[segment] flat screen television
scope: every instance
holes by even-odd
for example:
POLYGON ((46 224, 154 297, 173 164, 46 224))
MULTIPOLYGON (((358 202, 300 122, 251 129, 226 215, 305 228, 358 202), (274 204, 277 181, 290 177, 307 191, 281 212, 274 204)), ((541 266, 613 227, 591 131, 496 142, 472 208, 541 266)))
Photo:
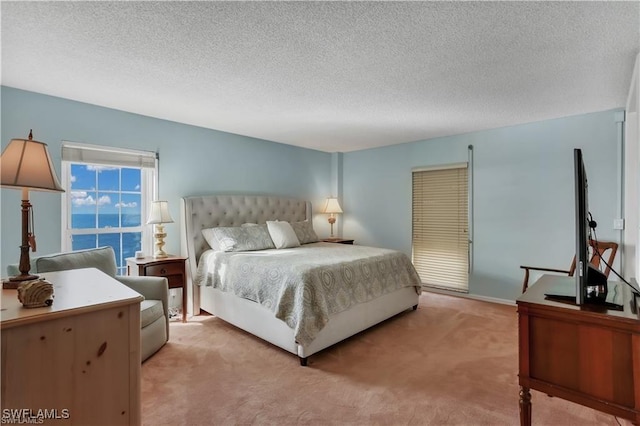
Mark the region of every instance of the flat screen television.
POLYGON ((596 225, 589 212, 588 201, 588 187, 587 176, 581 149, 574 149, 575 208, 576 244, 576 267, 575 274, 576 296, 576 304, 606 304, 608 290, 606 276, 590 263, 590 247, 591 231, 596 225))

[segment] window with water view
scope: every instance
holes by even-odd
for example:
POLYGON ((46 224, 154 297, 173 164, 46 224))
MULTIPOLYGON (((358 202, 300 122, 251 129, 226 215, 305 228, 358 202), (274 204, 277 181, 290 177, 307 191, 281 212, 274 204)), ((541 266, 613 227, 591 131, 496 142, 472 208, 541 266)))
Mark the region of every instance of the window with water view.
MULTIPOLYGON (((145 236, 148 232, 142 217, 147 213, 146 207, 151 200, 149 186, 149 168, 122 166, 116 157, 114 164, 98 164, 70 161, 63 163, 63 173, 65 177, 67 190, 65 194, 66 213, 66 230, 67 234, 65 250, 79 250, 107 246, 112 246, 115 252, 119 275, 126 275, 126 258, 135 256, 135 252, 144 248, 145 236)), ((104 157, 112 152, 106 151, 104 157)), ((70 147, 67 152, 73 152, 70 147)))
POLYGON ((134 256, 136 251, 141 249, 142 240, 141 187, 142 173, 141 169, 80 164, 71 164, 71 185, 70 198, 72 250, 76 250, 106 246, 113 246, 120 274, 124 274, 125 258, 134 256))

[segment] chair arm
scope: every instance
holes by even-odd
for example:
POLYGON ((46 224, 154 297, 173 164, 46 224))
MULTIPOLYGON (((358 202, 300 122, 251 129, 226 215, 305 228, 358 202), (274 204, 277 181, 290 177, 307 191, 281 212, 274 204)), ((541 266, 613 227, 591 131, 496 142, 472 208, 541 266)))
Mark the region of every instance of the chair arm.
POLYGON ((169 315, 168 292, 168 280, 164 277, 142 276, 116 276, 116 279, 123 284, 144 296, 146 300, 160 300, 162 301, 165 318, 165 323, 167 339, 169 338, 169 315))
POLYGON ((529 280, 530 270, 532 270, 548 272, 563 273, 568 275, 570 271, 566 270, 562 270, 553 268, 547 268, 539 267, 525 266, 521 265, 520 268, 525 270, 525 273, 522 286, 522 294, 528 289, 528 284, 529 280))
POLYGON ((522 266, 521 264, 520 269, 532 270, 561 273, 568 274, 569 274, 570 270, 564 270, 552 268, 537 267, 527 266, 522 266))
POLYGON ((117 276, 116 279, 125 285, 143 295, 147 300, 162 300, 165 307, 168 307, 168 282, 165 277, 135 276, 117 276))

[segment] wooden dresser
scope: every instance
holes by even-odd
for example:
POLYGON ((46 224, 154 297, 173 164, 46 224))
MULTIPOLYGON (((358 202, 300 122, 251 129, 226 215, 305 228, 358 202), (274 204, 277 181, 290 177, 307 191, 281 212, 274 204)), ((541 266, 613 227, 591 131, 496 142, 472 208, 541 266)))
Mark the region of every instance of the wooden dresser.
POLYGON ((575 294, 575 278, 545 275, 517 299, 519 331, 519 359, 520 415, 521 425, 531 425, 532 407, 530 389, 539 390, 543 398, 549 395, 562 398, 616 416, 632 420, 636 424, 640 423, 640 317, 634 304, 632 293, 624 283, 609 281, 610 292, 615 289, 617 296, 614 302, 623 305, 623 310, 615 310, 602 307, 577 306, 573 304, 548 300, 544 294, 575 294))
POLYGON ((25 309, 18 300, 16 290, 3 290, 1 316, 1 398, 3 423, 38 423, 62 425, 135 425, 141 423, 140 384, 140 302, 144 299, 141 295, 95 268, 43 273, 42 276, 54 285, 54 301, 51 307, 25 309))

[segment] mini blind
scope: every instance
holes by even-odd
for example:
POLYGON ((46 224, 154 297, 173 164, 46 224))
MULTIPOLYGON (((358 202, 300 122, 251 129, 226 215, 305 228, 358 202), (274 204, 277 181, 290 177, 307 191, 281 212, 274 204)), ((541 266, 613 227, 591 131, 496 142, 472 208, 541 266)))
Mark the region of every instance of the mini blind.
POLYGON ((469 251, 468 218, 468 172, 466 163, 445 168, 421 170, 414 170, 412 174, 412 259, 424 285, 449 289, 464 292, 468 291, 469 251))
POLYGON ((155 152, 131 150, 119 148, 105 147, 94 145, 64 142, 62 146, 62 160, 72 162, 107 165, 125 167, 155 168, 157 155, 155 152))

